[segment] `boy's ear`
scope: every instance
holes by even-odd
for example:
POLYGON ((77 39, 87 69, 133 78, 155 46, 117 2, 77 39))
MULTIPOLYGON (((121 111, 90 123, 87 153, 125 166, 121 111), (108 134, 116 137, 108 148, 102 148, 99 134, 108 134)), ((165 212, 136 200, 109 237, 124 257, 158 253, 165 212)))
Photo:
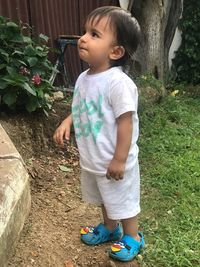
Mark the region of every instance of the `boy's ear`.
POLYGON ((111 52, 110 55, 110 59, 113 60, 117 60, 121 58, 125 54, 125 50, 123 46, 115 46, 111 52))

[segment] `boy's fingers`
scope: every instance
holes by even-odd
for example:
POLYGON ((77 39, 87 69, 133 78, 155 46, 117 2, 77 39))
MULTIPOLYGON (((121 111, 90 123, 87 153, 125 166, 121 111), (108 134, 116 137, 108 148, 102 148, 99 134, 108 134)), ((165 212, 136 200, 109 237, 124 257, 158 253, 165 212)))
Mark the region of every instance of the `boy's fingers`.
POLYGON ((109 175, 111 174, 106 174, 106 178, 109 180, 113 178, 109 175))
POLYGON ((54 137, 53 135, 53 139, 55 142, 56 143, 60 145, 63 145, 63 139, 62 135, 58 132, 55 132, 54 137))
POLYGON ((121 180, 123 179, 123 175, 120 173, 115 173, 117 174, 111 173, 108 172, 106 175, 106 178, 110 180, 110 179, 121 180))
POLYGON ((66 132, 65 134, 65 138, 68 142, 70 138, 70 133, 68 132, 66 132))

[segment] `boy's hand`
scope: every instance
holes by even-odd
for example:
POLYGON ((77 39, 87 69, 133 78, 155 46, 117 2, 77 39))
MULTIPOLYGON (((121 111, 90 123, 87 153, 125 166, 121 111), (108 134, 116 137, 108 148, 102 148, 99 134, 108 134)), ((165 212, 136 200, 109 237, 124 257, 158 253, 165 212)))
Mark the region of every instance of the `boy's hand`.
POLYGON ((64 120, 62 122, 58 128, 56 130, 53 136, 54 141, 58 144, 62 146, 64 146, 64 140, 69 141, 70 137, 70 131, 72 123, 72 120, 71 115, 69 116, 64 120))
POLYGON ((109 167, 108 167, 106 176, 108 179, 112 179, 119 180, 123 179, 125 167, 125 163, 122 161, 116 160, 118 159, 113 158, 109 165, 109 167))

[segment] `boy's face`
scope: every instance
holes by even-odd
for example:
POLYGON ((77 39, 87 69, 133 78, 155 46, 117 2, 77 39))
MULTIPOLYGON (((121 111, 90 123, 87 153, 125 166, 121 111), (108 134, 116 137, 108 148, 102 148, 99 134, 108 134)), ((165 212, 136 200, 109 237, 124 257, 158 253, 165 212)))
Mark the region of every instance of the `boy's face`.
POLYGON ((78 44, 78 49, 79 55, 82 60, 86 62, 90 65, 90 73, 96 73, 104 71, 110 67, 110 60, 113 59, 112 55, 115 44, 115 36, 110 26, 108 17, 104 17, 98 22, 98 18, 94 20, 91 25, 91 21, 87 21, 85 27, 85 34, 79 39, 78 44))

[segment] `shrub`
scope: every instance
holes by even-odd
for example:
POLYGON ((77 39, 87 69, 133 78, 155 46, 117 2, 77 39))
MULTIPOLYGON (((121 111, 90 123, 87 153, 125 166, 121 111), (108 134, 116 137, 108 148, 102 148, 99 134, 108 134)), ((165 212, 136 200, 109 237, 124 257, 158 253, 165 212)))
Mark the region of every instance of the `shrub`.
POLYGON ((182 42, 180 47, 174 60, 173 61, 174 67, 176 74, 176 80, 179 82, 184 82, 188 84, 192 84, 195 85, 200 83, 200 66, 199 62, 200 58, 200 49, 199 51, 200 35, 199 33, 200 29, 199 25, 200 15, 200 2, 195 0, 184 0, 183 5, 184 3, 183 15, 179 26, 182 32, 182 42))
POLYGON ((45 97, 46 94, 51 96, 52 86, 48 80, 53 67, 48 59, 49 49, 46 44, 48 40, 48 37, 42 34, 39 35, 37 41, 29 37, 30 27, 21 23, 17 24, 1 16, 0 17, 0 90, 1 106, 6 106, 12 109, 24 109, 30 112, 32 112, 38 109, 42 109, 46 112, 49 110, 50 106, 45 97))

